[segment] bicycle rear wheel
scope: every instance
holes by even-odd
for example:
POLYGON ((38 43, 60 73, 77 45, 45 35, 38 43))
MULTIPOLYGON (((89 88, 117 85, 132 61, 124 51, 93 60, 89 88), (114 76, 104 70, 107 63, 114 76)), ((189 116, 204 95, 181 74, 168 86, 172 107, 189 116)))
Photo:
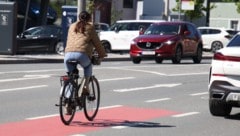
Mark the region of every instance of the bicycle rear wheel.
POLYGON ((65 82, 63 86, 62 85, 62 90, 60 95, 59 108, 60 116, 61 120, 65 125, 69 125, 73 119, 76 111, 76 108, 74 96, 74 91, 75 93, 73 85, 69 82, 65 82))
POLYGON ((83 95, 84 113, 86 118, 90 121, 92 121, 96 116, 99 108, 100 100, 100 89, 98 80, 93 76, 92 76, 89 82, 89 95, 83 95))

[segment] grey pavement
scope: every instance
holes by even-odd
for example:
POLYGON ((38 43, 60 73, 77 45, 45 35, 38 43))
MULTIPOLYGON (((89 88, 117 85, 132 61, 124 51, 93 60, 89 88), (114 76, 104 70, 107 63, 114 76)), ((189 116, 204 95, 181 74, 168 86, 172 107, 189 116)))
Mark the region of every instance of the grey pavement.
MULTIPOLYGON (((63 63, 64 55, 52 54, 27 54, 23 55, 0 55, 0 64, 12 64, 29 63, 63 63)), ((108 56, 102 61, 129 61, 131 60, 129 54, 127 53, 119 54, 121 53, 109 53, 108 56)), ((212 53, 207 52, 203 52, 203 59, 208 59, 212 58, 212 53)))

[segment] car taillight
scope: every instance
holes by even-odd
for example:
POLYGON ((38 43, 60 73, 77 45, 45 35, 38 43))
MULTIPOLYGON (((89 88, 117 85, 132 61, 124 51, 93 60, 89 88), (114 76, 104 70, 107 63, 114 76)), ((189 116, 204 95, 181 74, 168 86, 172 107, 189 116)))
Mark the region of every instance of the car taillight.
POLYGON ((69 76, 65 75, 63 76, 61 76, 60 79, 62 81, 68 81, 69 80, 69 76))
POLYGON ((215 53, 213 57, 214 60, 218 60, 227 61, 235 61, 240 62, 240 57, 228 56, 226 56, 221 53, 215 53))

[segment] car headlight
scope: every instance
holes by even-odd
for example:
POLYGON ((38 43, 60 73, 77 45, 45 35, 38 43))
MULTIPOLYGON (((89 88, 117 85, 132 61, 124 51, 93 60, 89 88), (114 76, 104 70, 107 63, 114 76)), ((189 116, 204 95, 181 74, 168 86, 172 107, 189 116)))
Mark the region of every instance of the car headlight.
POLYGON ((163 42, 163 45, 170 45, 176 42, 172 40, 167 40, 169 41, 163 42))
POLYGON ((132 40, 131 43, 131 45, 136 45, 138 43, 134 40, 132 40))

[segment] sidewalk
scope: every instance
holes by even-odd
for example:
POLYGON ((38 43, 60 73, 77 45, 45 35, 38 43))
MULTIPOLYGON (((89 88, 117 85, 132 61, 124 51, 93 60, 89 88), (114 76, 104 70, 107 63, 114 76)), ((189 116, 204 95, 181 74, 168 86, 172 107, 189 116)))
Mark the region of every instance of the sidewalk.
MULTIPOLYGON (((12 64, 29 63, 63 63, 64 56, 63 55, 53 54, 29 54, 27 55, 0 55, 0 64, 12 64)), ((115 53, 109 53, 108 56, 102 61, 130 61, 130 57, 128 53, 123 54, 115 53)), ((212 57, 212 53, 208 53, 204 52, 203 55, 203 59, 209 59, 212 57)))

